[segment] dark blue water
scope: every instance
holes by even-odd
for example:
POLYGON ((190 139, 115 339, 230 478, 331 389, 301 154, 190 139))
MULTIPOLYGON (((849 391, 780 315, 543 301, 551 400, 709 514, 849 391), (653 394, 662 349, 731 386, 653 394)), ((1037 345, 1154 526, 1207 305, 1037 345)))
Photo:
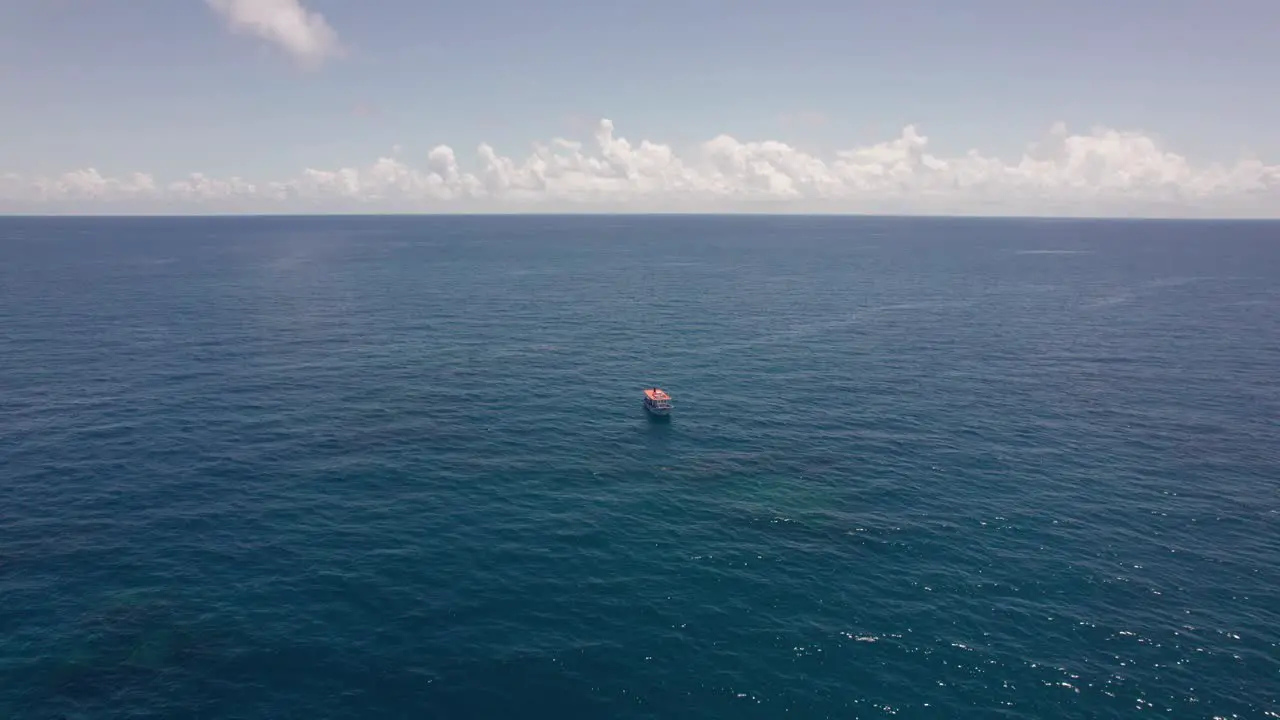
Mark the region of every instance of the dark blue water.
POLYGON ((0 718, 590 718, 1115 717, 1280 718, 1280 224, 788 218, 580 217, 394 218, 0 219, 0 718), (650 422, 639 404, 647 384, 668 388, 677 408, 670 423, 650 422))

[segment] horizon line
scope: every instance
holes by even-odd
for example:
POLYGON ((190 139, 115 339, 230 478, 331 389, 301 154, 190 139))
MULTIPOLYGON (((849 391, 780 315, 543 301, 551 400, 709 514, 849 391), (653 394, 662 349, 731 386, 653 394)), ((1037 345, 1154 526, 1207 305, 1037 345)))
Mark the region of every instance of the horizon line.
POLYGON ((907 214, 840 212, 784 212, 640 211, 620 212, 598 211, 546 211, 412 212, 333 212, 229 212, 195 213, 174 212, 136 213, 38 213, 0 212, 0 220, 11 219, 245 219, 276 218, 287 219, 344 217, 349 218, 436 218, 459 217, 481 218, 498 217, 558 217, 562 218, 617 217, 635 218, 652 217, 734 218, 835 218, 901 220, 1005 220, 1028 221, 1195 222, 1280 223, 1280 217, 1222 216, 1185 217, 1125 215, 1061 215, 943 214, 921 213, 907 214))

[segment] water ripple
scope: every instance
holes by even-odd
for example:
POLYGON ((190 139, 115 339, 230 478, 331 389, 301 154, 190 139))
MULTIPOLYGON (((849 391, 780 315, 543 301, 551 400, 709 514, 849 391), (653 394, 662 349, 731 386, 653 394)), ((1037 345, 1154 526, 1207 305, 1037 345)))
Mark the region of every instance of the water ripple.
POLYGON ((1271 376, 1280 359, 1274 225, 775 218, 436 218, 8 219, 0 220, 0 387, 4 392, 0 543, 0 715, 16 717, 796 717, 901 716, 1118 717, 1142 710, 1189 717, 1277 717, 1280 491, 1274 482, 1280 397, 1271 376), (671 423, 649 422, 636 391, 652 381, 673 389, 679 407, 671 423))

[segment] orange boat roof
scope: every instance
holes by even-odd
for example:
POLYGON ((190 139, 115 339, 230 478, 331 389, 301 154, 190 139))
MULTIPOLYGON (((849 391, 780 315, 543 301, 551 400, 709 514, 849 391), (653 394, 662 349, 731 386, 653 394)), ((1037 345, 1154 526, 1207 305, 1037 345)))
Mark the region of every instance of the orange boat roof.
POLYGON ((654 400, 670 400, 670 395, 664 391, 658 388, 647 388, 644 392, 647 397, 654 400))

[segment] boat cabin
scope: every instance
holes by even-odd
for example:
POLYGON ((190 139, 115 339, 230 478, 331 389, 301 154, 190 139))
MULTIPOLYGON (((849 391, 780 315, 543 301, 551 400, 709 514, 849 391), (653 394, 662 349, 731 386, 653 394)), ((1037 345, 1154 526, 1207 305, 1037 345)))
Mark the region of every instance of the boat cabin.
POLYGON ((647 409, 655 413, 664 414, 669 412, 672 408, 670 394, 659 388, 646 388, 644 392, 645 393, 644 404, 647 409))

